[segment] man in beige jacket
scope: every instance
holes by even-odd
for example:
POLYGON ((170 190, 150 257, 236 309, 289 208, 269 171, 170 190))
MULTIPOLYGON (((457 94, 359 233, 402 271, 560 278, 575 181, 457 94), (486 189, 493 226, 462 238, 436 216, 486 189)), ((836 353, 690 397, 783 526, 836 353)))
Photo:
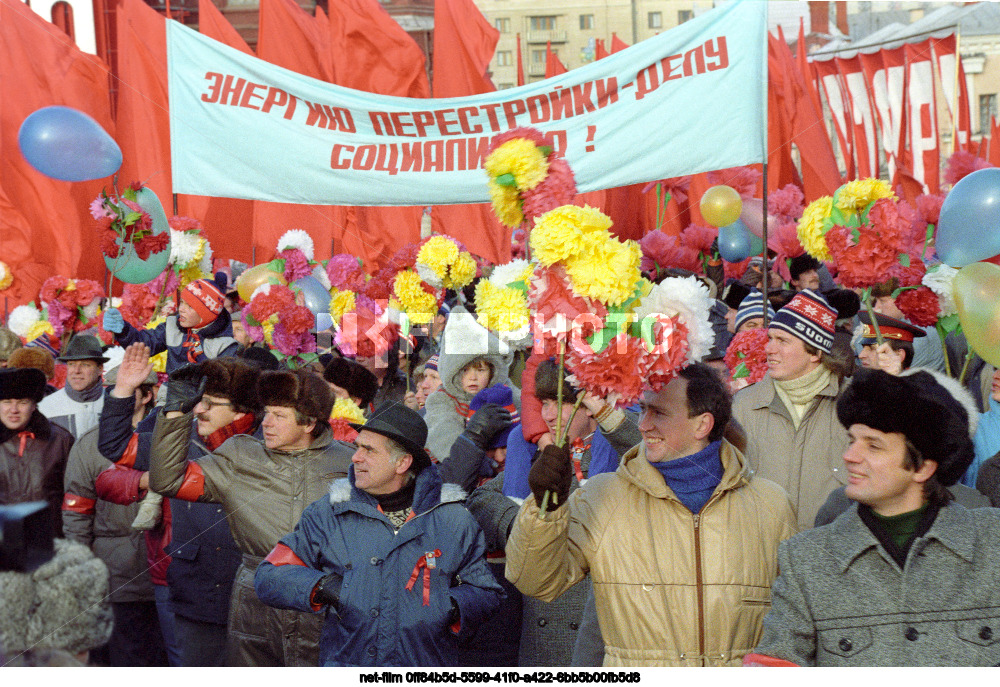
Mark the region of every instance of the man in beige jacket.
POLYGON ((837 313, 820 293, 805 289, 778 311, 768 329, 769 340, 765 348, 769 371, 762 380, 738 392, 733 402, 733 415, 746 432, 748 439, 746 457, 755 473, 782 486, 790 497, 797 514, 799 530, 812 528, 817 512, 832 491, 847 483, 842 457, 848 445, 848 435, 836 416, 836 401, 844 385, 830 356, 837 313))
POLYGON ((572 470, 566 450, 548 445, 529 472, 532 494, 522 506, 508 540, 506 576, 523 593, 549 602, 591 572, 598 616, 605 645, 604 666, 737 666, 759 640, 763 619, 770 605, 769 586, 777 574, 777 544, 795 533, 794 514, 784 492, 776 484, 750 475, 741 452, 722 436, 732 414, 728 393, 714 370, 697 363, 681 370, 678 377, 657 392, 646 392, 639 427, 644 441, 626 454, 616 472, 595 476, 569 497, 572 470), (539 506, 548 491, 550 510, 544 514, 539 506))

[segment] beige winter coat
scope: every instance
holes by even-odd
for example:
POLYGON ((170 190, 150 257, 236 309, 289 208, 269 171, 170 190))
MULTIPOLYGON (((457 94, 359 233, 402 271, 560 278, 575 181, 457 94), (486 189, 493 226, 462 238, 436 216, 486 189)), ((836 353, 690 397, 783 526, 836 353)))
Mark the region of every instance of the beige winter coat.
POLYGON ((796 430, 788 410, 776 391, 773 380, 767 374, 761 381, 738 392, 733 401, 733 415, 743 427, 748 437, 746 456, 755 474, 779 484, 788 494, 796 511, 800 531, 813 527, 816 515, 830 493, 847 482, 843 459, 848 443, 848 434, 836 417, 836 399, 843 387, 835 378, 818 394, 796 430))
POLYGON ((777 573, 777 544, 795 533, 794 516, 786 495, 776 484, 750 475, 738 450, 723 440, 721 452, 724 474, 715 492, 699 514, 692 514, 676 497, 659 472, 646 460, 642 443, 625 455, 617 472, 595 476, 571 496, 567 505, 542 517, 532 495, 521 508, 508 541, 506 576, 522 593, 545 600, 554 599, 589 572, 594 584, 598 616, 605 644, 604 666, 711 666, 738 665, 759 640, 763 619, 770 607, 770 587, 777 573))

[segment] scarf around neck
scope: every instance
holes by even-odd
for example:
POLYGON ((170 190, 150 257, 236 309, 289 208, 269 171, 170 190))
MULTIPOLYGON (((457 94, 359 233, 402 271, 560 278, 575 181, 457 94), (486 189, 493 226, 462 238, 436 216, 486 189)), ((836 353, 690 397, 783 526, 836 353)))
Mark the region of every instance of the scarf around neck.
POLYGON ((92 386, 81 391, 76 391, 67 383, 64 388, 70 400, 80 403, 86 403, 96 401, 102 396, 104 389, 101 378, 98 378, 92 386))
POLYGON ((788 407, 797 428, 812 401, 831 382, 832 374, 825 365, 820 364, 816 369, 796 379, 780 381, 774 380, 776 391, 788 407))
POLYGON ((720 455, 721 440, 711 443, 702 450, 690 455, 666 461, 649 463, 663 476, 666 483, 682 503, 693 513, 699 513, 710 498, 721 480, 723 473, 720 455))

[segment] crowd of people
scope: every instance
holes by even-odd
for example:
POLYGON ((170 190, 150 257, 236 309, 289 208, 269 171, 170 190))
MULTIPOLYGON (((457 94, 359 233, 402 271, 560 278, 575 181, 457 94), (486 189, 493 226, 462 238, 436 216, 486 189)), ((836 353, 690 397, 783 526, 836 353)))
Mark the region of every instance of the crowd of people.
POLYGON ((966 366, 961 383, 944 372, 958 367, 968 345, 905 320, 892 278, 871 291, 875 307, 868 311, 855 291, 837 286, 826 266, 806 254, 788 261, 788 279, 759 257, 738 278, 668 269, 649 274, 653 281, 688 279, 711 298, 712 350, 632 405, 595 392, 567 372, 558 351, 507 347, 477 321, 472 288, 449 290, 436 312, 374 356, 330 340, 319 317, 309 335, 321 342, 313 361, 292 363, 271 344, 248 336, 244 303, 228 275, 191 280, 157 313, 164 321, 145 329, 108 306, 93 324, 52 347, 0 328, 0 505, 46 501, 56 557, 35 570, 0 571, 0 649, 4 664, 88 664, 114 666, 450 666, 995 665, 1000 663, 1000 552, 1000 373, 981 361, 966 366), (72 619, 30 598, 75 595, 72 619), (743 341, 750 342, 742 369, 732 359, 743 341), (152 357, 166 353, 165 369, 155 373, 152 357))

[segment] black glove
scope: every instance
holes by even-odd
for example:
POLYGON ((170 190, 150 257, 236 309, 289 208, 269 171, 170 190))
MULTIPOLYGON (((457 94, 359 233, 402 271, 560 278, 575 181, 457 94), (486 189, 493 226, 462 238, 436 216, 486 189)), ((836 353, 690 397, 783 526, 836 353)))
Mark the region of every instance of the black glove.
POLYGON ((187 365, 176 370, 171 374, 167 384, 166 400, 164 405, 163 412, 179 411, 185 414, 191 412, 201 399, 206 385, 206 378, 201 372, 200 365, 187 365))
POLYGON ((554 443, 544 447, 540 455, 534 462, 529 472, 528 482, 537 503, 540 507, 547 491, 551 492, 547 510, 553 510, 563 505, 568 498, 572 481, 572 468, 568 446, 557 447, 554 443))
POLYGON ((510 427, 512 420, 510 412, 504 407, 490 403, 484 405, 477 410, 469 421, 464 431, 468 439, 482 450, 484 450, 497 433, 510 427))
POLYGON ((322 605, 336 607, 339 602, 339 595, 343 580, 343 576, 337 572, 332 572, 321 578, 314 589, 312 596, 312 601, 322 605))

